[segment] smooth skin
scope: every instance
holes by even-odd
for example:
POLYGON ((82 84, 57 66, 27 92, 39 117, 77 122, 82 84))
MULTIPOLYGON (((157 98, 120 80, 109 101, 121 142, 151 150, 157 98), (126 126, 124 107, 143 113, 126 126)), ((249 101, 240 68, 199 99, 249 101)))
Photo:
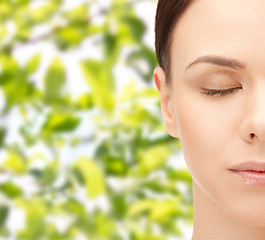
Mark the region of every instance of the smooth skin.
POLYGON ((154 79, 161 98, 161 108, 167 130, 170 135, 180 139, 185 160, 193 178, 194 217, 193 240, 265 240, 265 187, 246 185, 228 169, 237 164, 249 161, 265 162, 265 0, 196 0, 187 10, 175 27, 171 47, 171 83, 167 84, 164 70, 159 67, 154 70, 154 79))

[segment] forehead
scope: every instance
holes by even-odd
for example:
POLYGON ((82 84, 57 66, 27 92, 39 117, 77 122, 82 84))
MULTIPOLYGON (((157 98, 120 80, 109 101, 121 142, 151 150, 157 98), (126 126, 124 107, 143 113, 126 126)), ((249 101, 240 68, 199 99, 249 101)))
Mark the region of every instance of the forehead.
MULTIPOLYGON (((254 58, 265 63, 265 51, 263 51, 265 40, 265 0, 196 0, 186 11, 175 27, 173 34, 171 57, 174 64, 183 70, 188 64, 196 58, 202 55, 217 55, 241 59, 245 60, 254 58)), ((265 64, 263 64, 262 68, 265 68, 265 64)), ((250 60, 249 64, 253 64, 250 60)))

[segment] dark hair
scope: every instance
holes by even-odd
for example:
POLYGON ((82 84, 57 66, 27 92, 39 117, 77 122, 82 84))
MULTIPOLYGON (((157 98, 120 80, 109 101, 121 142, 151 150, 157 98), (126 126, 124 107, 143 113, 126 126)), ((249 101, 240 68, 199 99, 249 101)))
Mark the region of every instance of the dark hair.
POLYGON ((157 6, 155 24, 155 46, 157 59, 159 64, 164 70, 167 78, 167 82, 171 81, 170 80, 170 53, 172 37, 172 33, 175 26, 177 22, 187 8, 194 0, 159 0, 157 6))

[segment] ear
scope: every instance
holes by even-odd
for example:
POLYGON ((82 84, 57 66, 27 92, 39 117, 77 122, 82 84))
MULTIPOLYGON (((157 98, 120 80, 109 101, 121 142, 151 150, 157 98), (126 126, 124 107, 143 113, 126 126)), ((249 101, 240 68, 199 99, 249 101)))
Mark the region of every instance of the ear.
POLYGON ((161 110, 168 133, 173 137, 178 138, 177 128, 175 115, 174 110, 173 101, 170 89, 170 84, 166 82, 166 75, 164 71, 161 67, 157 67, 154 71, 154 79, 156 87, 160 95, 161 105, 161 110))

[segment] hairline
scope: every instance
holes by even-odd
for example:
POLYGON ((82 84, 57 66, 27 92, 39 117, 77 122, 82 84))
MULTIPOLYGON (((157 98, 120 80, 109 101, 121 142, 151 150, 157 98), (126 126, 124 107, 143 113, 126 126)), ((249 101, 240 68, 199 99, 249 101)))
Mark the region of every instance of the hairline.
POLYGON ((179 22, 182 17, 187 10, 196 0, 190 0, 183 11, 181 13, 178 18, 175 18, 169 32, 168 33, 168 37, 166 41, 166 46, 164 51, 161 57, 161 63, 163 64, 159 65, 164 69, 166 77, 166 83, 170 85, 171 85, 171 77, 172 79, 171 70, 172 69, 171 62, 172 62, 171 60, 172 54, 171 54, 174 31, 178 22, 179 22))

